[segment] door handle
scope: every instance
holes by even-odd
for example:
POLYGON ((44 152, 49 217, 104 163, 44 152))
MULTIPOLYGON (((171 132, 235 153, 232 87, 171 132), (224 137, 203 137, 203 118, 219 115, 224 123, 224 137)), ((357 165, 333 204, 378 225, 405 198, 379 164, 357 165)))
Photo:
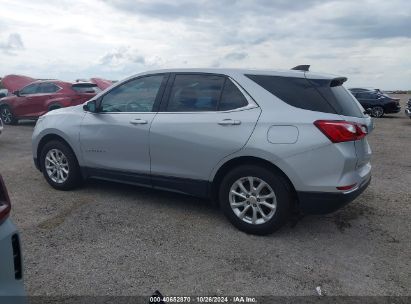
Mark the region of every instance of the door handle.
POLYGON ((217 123, 220 125, 240 125, 241 123, 241 121, 237 120, 228 119, 224 119, 221 121, 217 123))
POLYGON ((131 120, 130 123, 131 124, 136 125, 143 124, 147 124, 148 122, 147 120, 139 119, 133 119, 135 120, 131 120))

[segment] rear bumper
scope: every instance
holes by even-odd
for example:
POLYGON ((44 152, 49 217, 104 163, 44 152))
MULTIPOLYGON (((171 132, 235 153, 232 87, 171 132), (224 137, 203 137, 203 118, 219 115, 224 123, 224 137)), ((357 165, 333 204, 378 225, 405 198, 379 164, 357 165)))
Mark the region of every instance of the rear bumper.
POLYGON ((357 189, 346 193, 315 192, 297 192, 298 197, 299 201, 299 205, 302 212, 308 214, 325 214, 333 212, 341 208, 346 205, 352 201, 357 197, 367 188, 371 180, 371 176, 366 181, 361 184, 357 189))
POLYGON ((409 117, 411 118, 411 109, 407 109, 409 108, 405 109, 405 114, 409 117))

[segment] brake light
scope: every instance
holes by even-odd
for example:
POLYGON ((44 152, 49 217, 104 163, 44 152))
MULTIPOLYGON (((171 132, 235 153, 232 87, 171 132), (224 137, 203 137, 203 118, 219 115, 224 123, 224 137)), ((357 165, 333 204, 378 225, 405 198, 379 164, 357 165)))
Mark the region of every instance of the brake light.
POLYGON ((367 127, 354 122, 341 121, 327 120, 318 120, 314 122, 315 126, 334 143, 344 142, 351 141, 359 140, 365 137, 367 133, 367 127))
POLYGON ((356 183, 354 184, 345 186, 335 187, 339 190, 341 190, 346 191, 354 188, 357 184, 356 183))
POLYGON ((8 193, 3 180, 1 176, 0 177, 0 223, 2 223, 9 215, 11 209, 11 205, 8 193))

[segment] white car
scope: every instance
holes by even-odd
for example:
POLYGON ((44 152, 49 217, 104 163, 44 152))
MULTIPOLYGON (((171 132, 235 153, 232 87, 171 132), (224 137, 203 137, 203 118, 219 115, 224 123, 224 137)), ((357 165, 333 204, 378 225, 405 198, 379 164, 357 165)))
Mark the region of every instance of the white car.
POLYGON ((1 175, 0 176, 0 303, 3 303, 1 297, 19 296, 16 298, 10 299, 10 303, 25 303, 23 296, 26 296, 24 288, 23 278, 22 255, 20 245, 20 239, 19 234, 15 226, 9 218, 11 205, 9 196, 1 175))
POLYGON ((66 190, 74 188, 85 178, 97 178, 135 184, 218 200, 228 219, 239 229, 249 233, 260 234, 271 233, 285 223, 292 209, 299 209, 306 213, 327 213, 332 212, 352 201, 366 189, 371 179, 371 152, 366 136, 372 129, 372 121, 358 102, 343 86, 347 78, 308 72, 306 67, 297 67, 292 71, 271 71, 220 69, 177 69, 148 72, 133 76, 114 85, 91 99, 84 105, 55 110, 40 117, 33 133, 33 157, 36 165, 50 185, 57 189, 66 190))

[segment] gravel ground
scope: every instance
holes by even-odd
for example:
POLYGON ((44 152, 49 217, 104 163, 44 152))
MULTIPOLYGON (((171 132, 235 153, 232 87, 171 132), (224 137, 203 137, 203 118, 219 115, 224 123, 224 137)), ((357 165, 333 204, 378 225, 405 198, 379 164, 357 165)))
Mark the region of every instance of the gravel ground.
MULTIPOLYGON (((31 151, 31 136, 34 124, 30 122, 6 128, 0 139, 0 171, 6 182, 13 202, 12 218, 19 228, 23 244, 26 288, 30 295, 149 295, 157 288, 167 295, 313 295, 318 285, 326 295, 411 295, 411 205, 411 157, 411 121, 401 112, 375 121, 376 129, 369 137, 373 153, 373 179, 370 187, 354 202, 336 213, 325 216, 306 216, 293 228, 287 226, 271 236, 262 237, 247 235, 233 228, 218 210, 205 201, 180 195, 106 182, 90 181, 81 189, 70 192, 60 192, 52 189, 33 165, 31 151)), ((403 107, 408 96, 401 95, 403 107)))

